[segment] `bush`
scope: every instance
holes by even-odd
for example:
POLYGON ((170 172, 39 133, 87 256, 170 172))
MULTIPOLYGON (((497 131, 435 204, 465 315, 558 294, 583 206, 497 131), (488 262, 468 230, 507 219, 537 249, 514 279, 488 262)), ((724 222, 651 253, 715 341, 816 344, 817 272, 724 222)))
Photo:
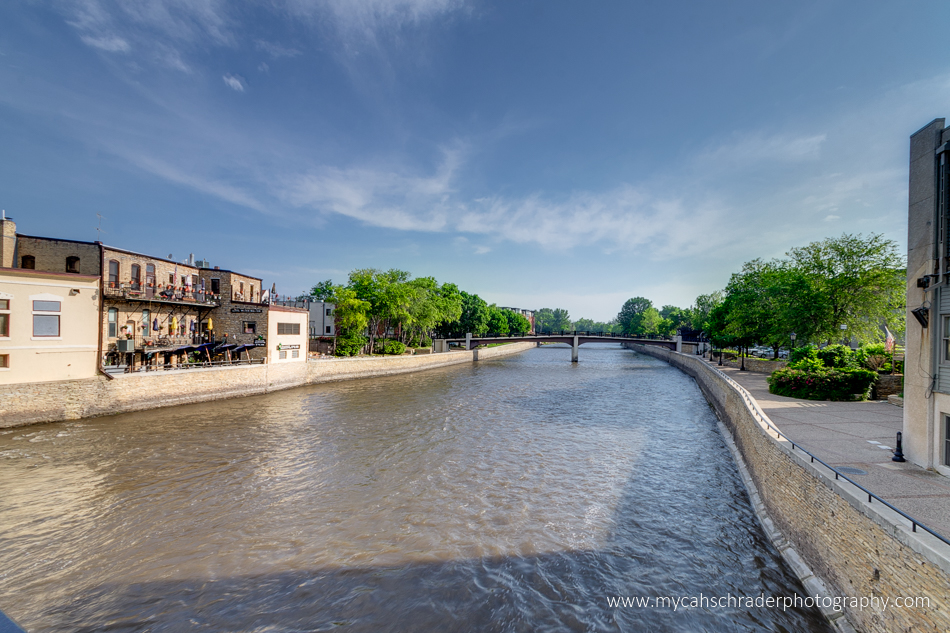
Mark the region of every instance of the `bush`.
POLYGON ((366 342, 366 336, 358 335, 341 336, 337 337, 336 341, 335 352, 335 356, 353 356, 359 354, 366 342))
POLYGON ((790 366, 793 366, 799 362, 806 359, 818 359, 817 352, 817 348, 813 345, 806 345, 792 349, 789 354, 789 362, 790 366))
POLYGON ((866 369, 852 368, 824 368, 810 371, 789 367, 772 373, 768 380, 770 393, 783 396, 805 399, 820 400, 839 400, 848 401, 853 400, 855 395, 860 395, 861 399, 866 399, 877 376, 875 372, 866 369))
POLYGON ((427 337, 423 337, 420 342, 419 348, 420 347, 429 348, 431 347, 433 343, 431 338, 427 337))
POLYGON ((383 345, 383 353, 389 355, 400 355, 404 353, 407 346, 398 340, 386 339, 383 345))
POLYGON ((832 368, 857 368, 857 363, 854 352, 850 348, 840 344, 833 344, 817 351, 817 357, 823 362, 824 366, 832 368))

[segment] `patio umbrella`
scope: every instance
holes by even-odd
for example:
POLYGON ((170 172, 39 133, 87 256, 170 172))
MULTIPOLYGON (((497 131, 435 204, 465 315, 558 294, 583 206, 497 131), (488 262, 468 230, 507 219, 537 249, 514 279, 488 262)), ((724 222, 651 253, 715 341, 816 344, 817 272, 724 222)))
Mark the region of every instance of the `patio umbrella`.
POLYGON ((172 332, 176 332, 178 328, 178 324, 177 317, 173 316, 171 322, 171 328, 172 332))
POLYGON ((211 317, 208 318, 207 329, 209 330, 213 330, 213 321, 211 317))

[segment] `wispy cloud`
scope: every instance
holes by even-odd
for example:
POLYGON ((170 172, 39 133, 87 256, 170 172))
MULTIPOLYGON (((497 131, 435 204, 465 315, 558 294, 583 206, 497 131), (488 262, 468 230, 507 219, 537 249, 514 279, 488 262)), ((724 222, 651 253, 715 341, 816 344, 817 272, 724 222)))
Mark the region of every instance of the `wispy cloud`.
POLYGON ((225 84, 229 87, 238 92, 245 92, 245 81, 239 76, 234 75, 230 74, 225 74, 222 78, 225 84))
POLYGON ((101 50, 109 52, 127 52, 131 50, 131 47, 127 41, 119 37, 112 35, 103 35, 96 37, 84 35, 80 39, 88 45, 101 50))
POLYGON ((295 57, 301 54, 300 50, 294 48, 286 47, 277 43, 260 40, 256 40, 255 45, 258 50, 266 53, 275 59, 283 57, 295 57))
POLYGON ((820 158, 821 149, 828 137, 825 133, 799 136, 787 134, 768 134, 763 132, 739 134, 734 138, 707 149, 699 154, 699 160, 711 166, 732 169, 757 165, 762 163, 814 161, 820 158))

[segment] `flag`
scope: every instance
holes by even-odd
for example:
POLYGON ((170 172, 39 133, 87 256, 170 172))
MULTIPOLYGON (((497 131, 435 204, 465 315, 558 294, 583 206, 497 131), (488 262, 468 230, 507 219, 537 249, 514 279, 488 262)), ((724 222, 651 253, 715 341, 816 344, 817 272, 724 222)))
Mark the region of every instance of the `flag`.
POLYGON ((884 329, 886 334, 885 345, 885 353, 893 353, 895 346, 895 339, 893 335, 885 325, 884 329))

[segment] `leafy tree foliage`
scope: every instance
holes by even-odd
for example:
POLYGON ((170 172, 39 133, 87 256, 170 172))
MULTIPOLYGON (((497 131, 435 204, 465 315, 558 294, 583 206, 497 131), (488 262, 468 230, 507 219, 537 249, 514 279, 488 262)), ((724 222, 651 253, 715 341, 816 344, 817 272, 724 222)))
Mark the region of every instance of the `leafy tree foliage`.
POLYGON ((535 312, 535 327, 537 332, 549 334, 553 332, 568 331, 572 330, 573 325, 567 310, 559 308, 554 309, 548 308, 543 308, 535 312))
POLYGON ((489 308, 488 332, 493 334, 508 335, 510 326, 508 316, 511 312, 507 310, 503 310, 492 304, 489 308))
POLYGON ((524 335, 530 331, 531 327, 530 320, 522 314, 511 311, 508 311, 509 334, 513 334, 524 335))
POLYGON ((647 333, 646 327, 657 327, 660 317, 659 312, 654 309, 651 301, 643 297, 635 297, 626 301, 619 312, 616 320, 620 326, 622 333, 633 335, 643 335, 647 333), (653 310, 653 312, 646 316, 647 310, 653 310), (650 322, 647 324, 643 323, 646 318, 650 322))

